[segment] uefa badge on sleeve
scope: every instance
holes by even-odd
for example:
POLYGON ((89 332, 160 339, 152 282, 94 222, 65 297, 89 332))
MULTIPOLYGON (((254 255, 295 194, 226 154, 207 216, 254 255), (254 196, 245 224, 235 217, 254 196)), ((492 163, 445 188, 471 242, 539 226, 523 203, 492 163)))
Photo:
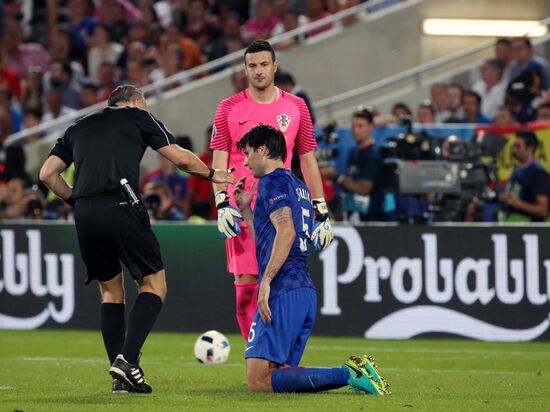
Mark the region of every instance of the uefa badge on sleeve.
POLYGON ((217 131, 215 126, 213 126, 212 129, 211 136, 211 140, 214 140, 217 134, 217 131))
POLYGON ((286 114, 281 114, 277 116, 277 121, 282 132, 286 132, 286 131, 289 126, 291 122, 291 117, 286 114))

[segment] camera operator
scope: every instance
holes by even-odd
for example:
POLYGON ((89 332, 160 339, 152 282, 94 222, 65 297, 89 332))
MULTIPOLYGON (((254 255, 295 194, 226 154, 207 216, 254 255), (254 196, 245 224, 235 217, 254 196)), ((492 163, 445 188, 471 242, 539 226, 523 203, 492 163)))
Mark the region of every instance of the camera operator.
POLYGON ((508 181, 506 189, 502 201, 506 205, 505 212, 505 221, 512 222, 542 222, 547 218, 549 207, 550 185, 548 173, 540 163, 536 162, 535 153, 539 143, 535 134, 528 130, 521 130, 516 133, 516 138, 512 146, 512 156, 519 162, 508 181))
POLYGON ((154 222, 161 220, 166 221, 185 220, 185 215, 176 205, 175 200, 169 186, 163 182, 152 182, 144 185, 143 190, 142 201, 149 214, 150 220, 154 222))
POLYGON ((383 206, 384 196, 380 184, 382 173, 382 162, 379 149, 375 145, 372 135, 373 123, 373 115, 367 108, 355 112, 352 116, 352 134, 357 146, 350 151, 347 163, 347 170, 345 174, 341 174, 331 167, 321 167, 320 171, 323 176, 336 182, 344 190, 343 203, 344 219, 351 221, 385 221, 383 206))

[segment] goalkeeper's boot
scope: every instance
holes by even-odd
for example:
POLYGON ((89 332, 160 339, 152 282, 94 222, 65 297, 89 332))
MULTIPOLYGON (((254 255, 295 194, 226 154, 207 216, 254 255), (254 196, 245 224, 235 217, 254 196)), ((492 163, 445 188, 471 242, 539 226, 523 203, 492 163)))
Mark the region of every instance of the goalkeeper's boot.
POLYGON ((390 394, 389 385, 385 379, 380 375, 373 357, 369 355, 362 356, 364 357, 355 356, 351 356, 343 366, 347 368, 350 375, 348 382, 349 385, 357 391, 365 392, 371 394, 379 396, 390 394))
POLYGON ((119 354, 111 366, 109 370, 110 373, 113 378, 117 378, 125 382, 129 385, 129 391, 137 393, 152 393, 152 388, 145 380, 143 370, 136 364, 131 364, 125 360, 122 354, 119 354))
POLYGON ((118 394, 129 393, 129 385, 124 381, 117 378, 113 378, 112 383, 112 393, 114 394, 118 394))

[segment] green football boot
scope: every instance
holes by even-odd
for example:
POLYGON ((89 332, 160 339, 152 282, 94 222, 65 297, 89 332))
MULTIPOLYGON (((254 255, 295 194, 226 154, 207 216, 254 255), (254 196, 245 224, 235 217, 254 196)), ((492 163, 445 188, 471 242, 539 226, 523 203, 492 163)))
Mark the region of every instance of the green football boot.
POLYGON ((357 391, 365 392, 371 394, 379 396, 390 394, 389 385, 385 379, 380 375, 373 357, 369 355, 365 355, 362 357, 352 355, 344 365, 348 370, 350 376, 349 377, 348 384, 357 391))

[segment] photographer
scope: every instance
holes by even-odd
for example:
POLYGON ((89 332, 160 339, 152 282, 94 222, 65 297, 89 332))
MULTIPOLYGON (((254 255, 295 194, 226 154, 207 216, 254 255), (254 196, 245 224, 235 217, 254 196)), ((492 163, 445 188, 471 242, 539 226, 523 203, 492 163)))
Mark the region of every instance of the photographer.
POLYGON ((339 174, 333 167, 321 167, 320 171, 323 176, 336 182, 344 190, 343 203, 344 219, 350 221, 386 221, 383 209, 384 196, 380 186, 382 174, 382 162, 379 149, 375 145, 372 135, 373 123, 373 116, 370 111, 363 109, 352 114, 352 134, 357 146, 351 150, 347 162, 347 170, 345 174, 339 174))
POLYGON ((143 192, 142 198, 143 203, 149 214, 150 220, 154 222, 159 220, 166 221, 185 220, 185 215, 177 206, 173 195, 168 185, 163 182, 152 182, 144 185, 143 192))
POLYGON ((528 130, 521 130, 516 133, 516 138, 512 146, 512 156, 519 162, 508 181, 505 193, 502 200, 506 206, 505 211, 505 221, 512 222, 543 222, 548 216, 550 189, 550 185, 548 173, 540 163, 536 162, 535 153, 539 143, 535 134, 528 130))

